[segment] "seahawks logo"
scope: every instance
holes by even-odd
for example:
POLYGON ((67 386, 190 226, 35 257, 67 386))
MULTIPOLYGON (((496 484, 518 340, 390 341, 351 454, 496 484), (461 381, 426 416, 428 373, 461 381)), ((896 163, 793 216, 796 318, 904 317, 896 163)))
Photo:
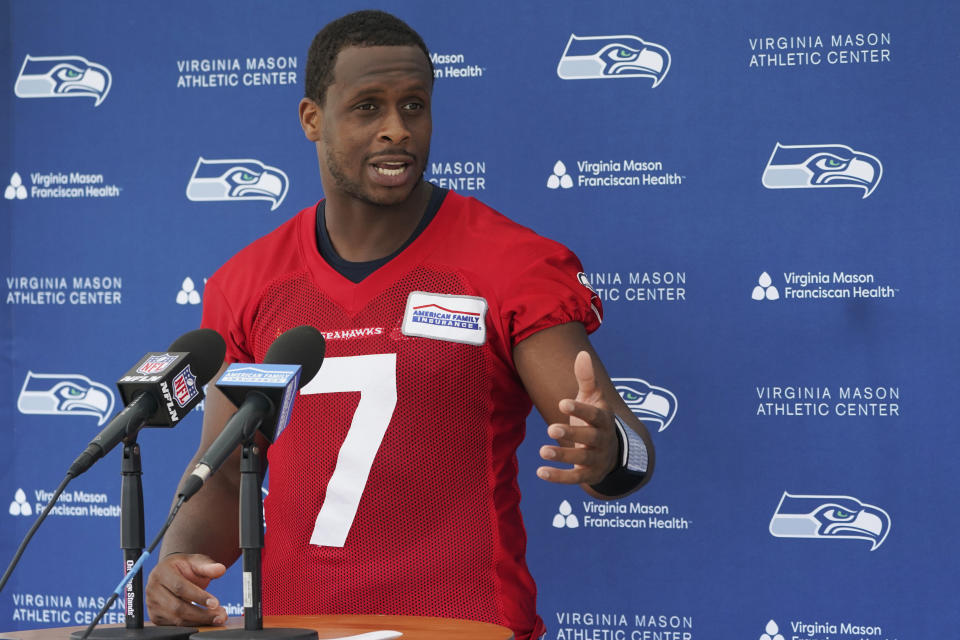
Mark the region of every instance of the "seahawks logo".
POLYGON ((87 415, 97 417, 99 426, 103 424, 111 414, 114 404, 114 395, 109 387, 78 374, 39 374, 28 371, 18 398, 17 405, 19 411, 24 414, 51 415, 87 415))
POLYGON ((863 199, 867 197, 876 189, 882 175, 882 164, 875 156, 852 149, 844 145, 783 145, 777 142, 763 173, 762 184, 769 189, 814 188, 833 188, 842 187, 864 189, 863 199))
POLYGON ((657 86, 665 79, 670 67, 670 52, 664 47, 631 35, 577 37, 572 33, 557 68, 557 75, 564 80, 587 79, 633 78, 649 78, 653 80, 652 88, 657 86))
POLYGON ((647 425, 657 425, 659 433, 663 431, 671 424, 676 414, 677 408, 677 400, 675 395, 667 389, 652 385, 641 379, 631 378, 612 378, 615 388, 630 410, 643 422, 647 425))
POLYGON ((54 56, 38 57, 27 55, 16 80, 14 91, 18 97, 25 98, 92 97, 95 101, 94 106, 99 106, 107 96, 111 86, 111 73, 106 67, 89 61, 81 56, 54 56))
POLYGON ((848 539, 865 540, 871 543, 871 551, 877 549, 884 541, 890 530, 891 522, 889 514, 881 508, 863 503, 851 496, 819 495, 794 495, 784 492, 769 525, 769 531, 773 536, 787 538, 848 539))
POLYGON ((266 165, 256 159, 232 159, 210 160, 200 157, 197 162, 186 189, 187 198, 192 201, 219 201, 264 200, 271 202, 271 210, 278 208, 284 199, 288 189, 289 181, 286 174, 278 168, 266 165))

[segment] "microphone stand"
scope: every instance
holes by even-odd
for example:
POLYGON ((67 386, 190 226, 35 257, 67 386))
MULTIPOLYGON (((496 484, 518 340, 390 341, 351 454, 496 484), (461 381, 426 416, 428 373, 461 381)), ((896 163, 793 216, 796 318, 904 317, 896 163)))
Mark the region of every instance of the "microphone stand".
POLYGON ((191 640, 318 640, 318 633, 312 629, 290 628, 263 628, 261 556, 264 538, 263 529, 263 513, 261 493, 262 479, 259 447, 254 443, 253 434, 246 435, 242 450, 240 496, 239 500, 240 542, 242 557, 244 611, 244 629, 234 628, 196 633, 190 636, 191 640))
MULTIPOLYGON (((145 548, 142 472, 140 449, 134 437, 124 440, 124 445, 121 469, 121 547, 124 557, 124 572, 129 572, 145 548)), ((162 626, 144 627, 142 571, 138 573, 125 587, 124 600, 126 627, 95 628, 87 638, 94 640, 187 640, 191 634, 196 633, 197 628, 162 626)), ((84 630, 71 633, 72 640, 81 640, 84 630)))

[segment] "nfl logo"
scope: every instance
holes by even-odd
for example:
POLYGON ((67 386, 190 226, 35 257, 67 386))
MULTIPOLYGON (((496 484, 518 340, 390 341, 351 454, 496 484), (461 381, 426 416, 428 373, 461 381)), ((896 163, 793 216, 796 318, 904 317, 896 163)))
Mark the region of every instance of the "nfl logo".
POLYGON ((196 382, 196 378, 192 373, 188 364, 174 379, 173 382, 174 395, 177 402, 181 408, 185 407, 188 403, 198 395, 198 390, 196 382))
POLYGON ((169 365, 176 361, 178 356, 167 354, 150 355, 137 369, 137 373, 147 374, 147 375, 159 373, 166 369, 169 365))

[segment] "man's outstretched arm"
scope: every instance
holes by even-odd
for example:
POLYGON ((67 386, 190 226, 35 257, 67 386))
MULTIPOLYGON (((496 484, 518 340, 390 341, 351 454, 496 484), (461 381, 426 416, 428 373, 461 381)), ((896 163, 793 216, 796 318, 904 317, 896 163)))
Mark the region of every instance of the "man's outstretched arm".
POLYGON ((551 482, 580 485, 595 498, 607 499, 627 495, 647 483, 653 474, 655 458, 653 443, 647 430, 624 403, 591 345, 582 323, 572 322, 539 331, 518 344, 513 351, 516 368, 534 404, 548 424, 547 432, 558 444, 542 446, 540 456, 548 462, 573 465, 571 469, 542 465, 537 471, 538 477, 551 482), (634 460, 644 456, 643 472, 623 470, 619 456, 624 445, 622 436, 617 435, 617 420, 633 433, 626 434, 633 443, 631 454, 634 460), (611 493, 596 491, 594 485, 618 487, 611 493))

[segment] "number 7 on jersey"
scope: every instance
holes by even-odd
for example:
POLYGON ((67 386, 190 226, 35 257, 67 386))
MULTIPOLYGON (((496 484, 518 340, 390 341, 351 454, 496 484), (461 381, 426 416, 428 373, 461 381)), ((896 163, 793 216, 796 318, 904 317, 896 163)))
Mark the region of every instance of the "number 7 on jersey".
POLYGON ((301 389, 301 394, 360 392, 360 398, 349 429, 338 456, 336 465, 328 484, 324 501, 317 516, 310 543, 319 546, 343 547, 354 519, 374 460, 393 414, 397 401, 396 378, 396 354, 372 354, 346 357, 326 358, 316 376, 301 389))

